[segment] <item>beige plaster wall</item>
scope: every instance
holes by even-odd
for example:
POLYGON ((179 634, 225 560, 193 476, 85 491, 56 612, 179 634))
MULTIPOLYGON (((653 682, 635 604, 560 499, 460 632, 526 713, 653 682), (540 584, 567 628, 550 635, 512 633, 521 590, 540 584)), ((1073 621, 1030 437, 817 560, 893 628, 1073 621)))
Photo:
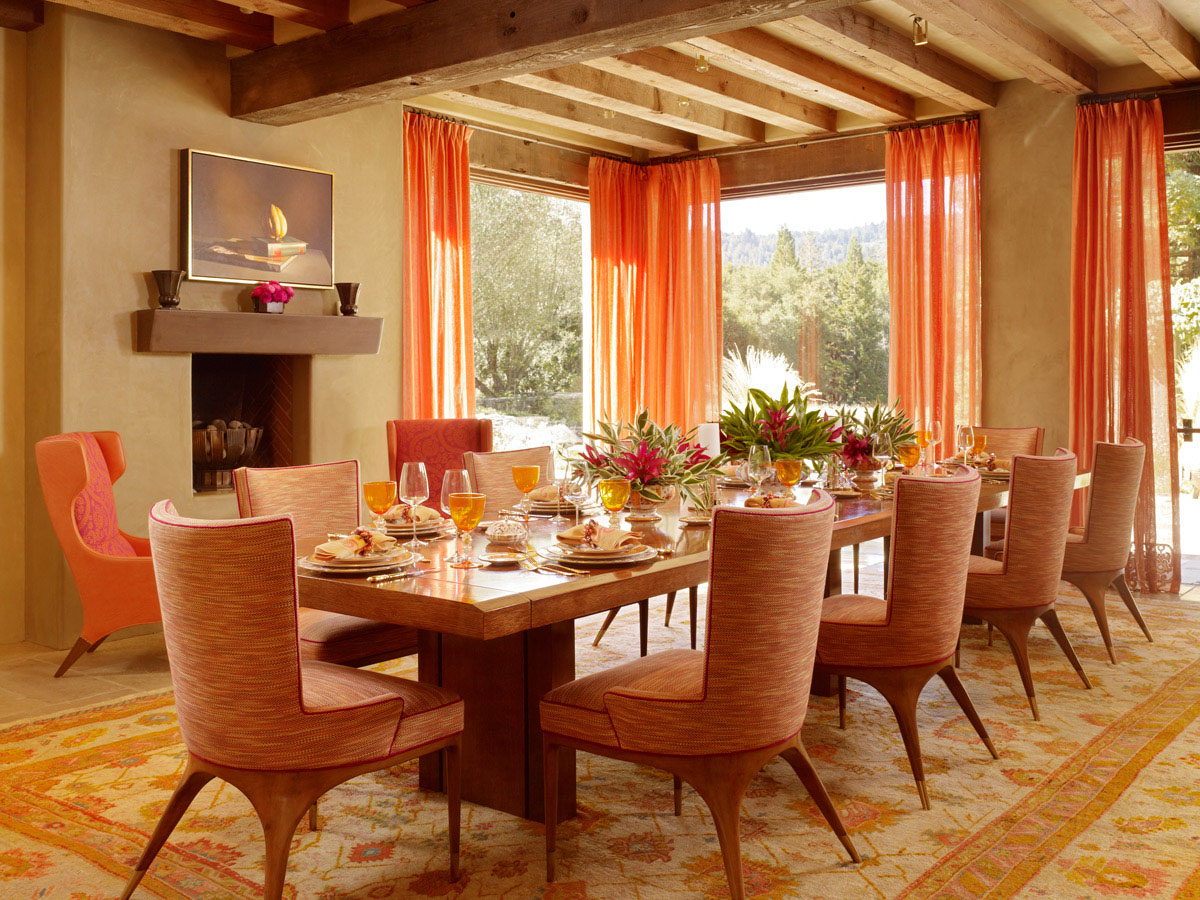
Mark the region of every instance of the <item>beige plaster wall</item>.
MULTIPOLYGON (((7 474, 0 482, 0 521, 21 523, 25 510, 24 468, 26 459, 24 401, 25 309, 25 168, 26 37, 24 33, 4 29, 0 34, 0 170, 0 470, 7 474)), ((24 568, 18 563, 24 556, 25 539, 21 528, 8 528, 10 563, 0 568, 0 644, 18 641, 24 637, 24 568)))
POLYGON ((992 425, 1045 425, 1047 450, 1067 443, 1068 433, 1069 317, 1072 165, 1075 99, 1052 94, 1026 81, 1003 83, 997 107, 981 115, 982 224, 982 354, 983 376, 982 422, 992 425))
MULTIPOLYGON (((220 46, 52 5, 30 44, 30 71, 49 72, 48 84, 38 83, 39 114, 30 123, 30 208, 41 210, 29 278, 46 307, 30 324, 30 346, 46 376, 31 380, 29 442, 54 431, 116 429, 124 437, 129 468, 117 489, 118 512, 126 530, 144 535, 147 510, 156 500, 170 496, 184 513, 210 517, 235 515, 232 497, 192 497, 190 458, 190 372, 188 355, 134 353, 131 312, 153 303, 149 270, 174 267, 179 259, 180 149, 190 147, 330 170, 335 173, 336 278, 363 282, 361 312, 387 319, 379 356, 321 357, 313 360, 311 409, 311 461, 358 457, 367 477, 386 473, 385 419, 399 415, 402 159, 402 110, 385 105, 283 129, 237 121, 228 116, 228 67, 220 46)), ((28 505, 27 631, 29 639, 60 648, 72 643, 81 616, 39 498, 28 505)), ((247 286, 192 283, 183 285, 182 304, 189 309, 249 309, 247 286)), ((287 315, 331 313, 337 309, 334 292, 298 291, 287 315)))

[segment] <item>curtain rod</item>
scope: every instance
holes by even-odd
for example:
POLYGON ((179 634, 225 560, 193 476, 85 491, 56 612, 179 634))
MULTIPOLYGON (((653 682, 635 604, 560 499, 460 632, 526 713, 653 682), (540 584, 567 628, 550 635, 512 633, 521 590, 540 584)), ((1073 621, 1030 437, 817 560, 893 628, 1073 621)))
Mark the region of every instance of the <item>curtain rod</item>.
POLYGON ((1200 83, 1180 86, 1166 86, 1159 88, 1147 88, 1104 94, 1091 94, 1080 97, 1077 101, 1078 105, 1093 105, 1125 101, 1135 99, 1155 99, 1160 97, 1186 93, 1195 93, 1200 94, 1200 83))

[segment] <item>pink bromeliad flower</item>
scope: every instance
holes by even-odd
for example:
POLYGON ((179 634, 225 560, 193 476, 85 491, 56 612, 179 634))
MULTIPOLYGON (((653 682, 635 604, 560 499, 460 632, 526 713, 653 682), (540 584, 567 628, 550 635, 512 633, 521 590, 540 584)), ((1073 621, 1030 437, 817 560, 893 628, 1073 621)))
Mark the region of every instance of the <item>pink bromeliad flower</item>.
POLYGON ((699 444, 693 444, 684 442, 679 445, 679 451, 687 453, 690 451, 685 464, 689 469, 702 463, 709 461, 711 458, 699 444))
POLYGON ((650 447, 644 439, 635 449, 626 451, 613 458, 613 462, 625 471, 626 478, 643 484, 648 484, 652 483, 663 474, 668 460, 662 450, 650 447))
POLYGON ((873 463, 872 450, 872 445, 870 440, 851 433, 845 439, 842 455, 846 464, 852 468, 859 468, 865 465, 873 463))
POLYGON ((762 427, 765 438, 780 447, 785 446, 789 435, 800 427, 795 423, 789 421, 790 417, 788 411, 783 408, 770 411, 766 419, 758 419, 754 423, 762 427))

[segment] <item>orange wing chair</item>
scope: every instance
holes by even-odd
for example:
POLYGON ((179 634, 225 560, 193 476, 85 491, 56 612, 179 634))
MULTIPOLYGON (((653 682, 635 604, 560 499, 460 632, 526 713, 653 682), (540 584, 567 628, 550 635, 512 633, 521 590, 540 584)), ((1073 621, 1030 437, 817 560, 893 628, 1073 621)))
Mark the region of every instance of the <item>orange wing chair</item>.
POLYGON ((427 419, 391 420, 387 422, 388 455, 391 480, 398 480, 404 462, 425 462, 431 497, 424 504, 433 508, 438 508, 445 470, 464 468, 464 453, 469 452, 491 452, 494 443, 491 419, 458 418, 454 419, 427 419))
POLYGON ((34 448, 47 511, 78 588, 82 604, 84 621, 80 636, 55 674, 55 678, 63 676, 83 653, 94 651, 107 636, 125 627, 160 622, 160 612, 148 540, 124 533, 118 525, 113 485, 127 469, 121 437, 114 431, 65 433, 40 440, 34 448))
POLYGON ((264 900, 281 900, 294 830, 322 793, 354 777, 441 750, 446 767, 451 878, 459 879, 459 751, 463 721, 463 700, 444 688, 300 657, 297 633, 297 592, 293 527, 288 516, 271 516, 233 521, 194 520, 177 516, 169 501, 161 501, 150 513, 150 539, 162 596, 163 622, 181 734, 188 754, 184 772, 126 886, 121 900, 128 900, 200 789, 217 777, 247 795, 262 824, 266 843, 264 900), (252 652, 231 652, 231 648, 252 648, 252 652))

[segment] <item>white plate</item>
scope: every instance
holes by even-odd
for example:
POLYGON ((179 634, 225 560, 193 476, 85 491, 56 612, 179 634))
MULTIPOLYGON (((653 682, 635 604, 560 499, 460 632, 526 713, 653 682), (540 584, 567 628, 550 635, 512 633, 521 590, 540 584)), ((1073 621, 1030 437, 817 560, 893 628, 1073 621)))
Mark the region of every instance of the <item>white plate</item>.
POLYGON ((389 523, 384 527, 389 536, 395 536, 399 535, 410 536, 414 534, 421 535, 433 534, 444 529, 451 524, 448 520, 440 520, 429 523, 425 523, 415 526, 404 524, 389 523))
POLYGON ((639 563, 656 559, 658 555, 657 550, 647 547, 640 552, 630 556, 597 558, 593 557, 566 557, 548 552, 555 548, 546 548, 539 553, 541 557, 552 562, 573 566, 600 567, 614 567, 639 563))
POLYGON ((297 562, 298 568, 305 571, 321 574, 360 576, 383 573, 410 565, 417 559, 416 554, 410 554, 406 557, 400 557, 392 561, 363 566, 332 566, 314 562, 305 557, 299 558, 297 562))
POLYGON ((479 559, 492 565, 497 566, 513 566, 518 564, 522 560, 528 558, 528 552, 512 551, 491 551, 479 553, 479 559))
POLYGON ((305 558, 315 565, 336 568, 357 568, 404 562, 413 555, 410 550, 400 547, 396 547, 390 552, 383 554, 373 554, 365 556, 356 556, 345 559, 318 560, 310 556, 305 558))
POLYGON ((592 559, 620 559, 639 554, 647 548, 641 544, 633 544, 614 550, 607 550, 567 545, 551 545, 545 548, 548 553, 564 560, 587 558, 592 559))
POLYGON ((689 515, 679 516, 679 522, 683 525, 687 526, 696 525, 711 525, 712 520, 711 516, 689 515))

